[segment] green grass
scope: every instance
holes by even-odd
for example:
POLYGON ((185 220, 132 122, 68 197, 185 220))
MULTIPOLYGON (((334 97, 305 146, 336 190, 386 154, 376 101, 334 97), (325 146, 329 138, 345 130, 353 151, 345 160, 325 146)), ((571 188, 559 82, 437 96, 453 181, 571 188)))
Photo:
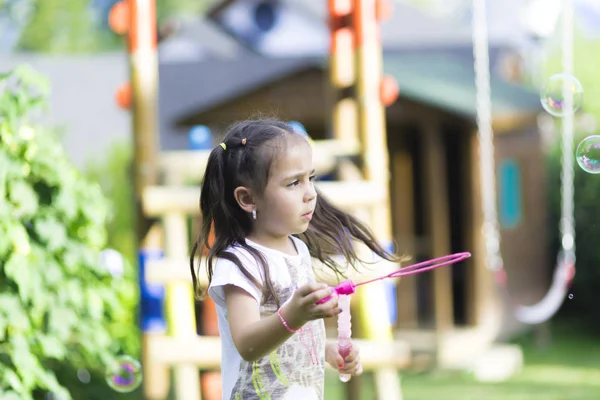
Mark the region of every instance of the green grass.
MULTIPOLYGON (((553 333, 553 341, 551 347, 545 350, 536 350, 530 334, 516 342, 523 346, 525 365, 521 373, 505 382, 494 384, 478 383, 469 373, 437 371, 428 373, 405 372, 401 375, 404 400, 582 400, 600 400, 600 338, 587 334, 576 328, 567 326, 555 329, 553 333)), ((329 373, 326 378, 325 399, 330 400, 345 400, 344 388, 337 378, 337 374, 329 373)), ((362 377, 361 400, 375 399, 372 376, 366 374, 362 377)))

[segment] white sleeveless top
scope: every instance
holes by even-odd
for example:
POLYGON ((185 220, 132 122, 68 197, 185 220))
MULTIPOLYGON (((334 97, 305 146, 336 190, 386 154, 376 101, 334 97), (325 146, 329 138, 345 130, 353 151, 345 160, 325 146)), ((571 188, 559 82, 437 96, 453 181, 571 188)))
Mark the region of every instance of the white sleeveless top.
MULTIPOLYGON (((208 290, 208 294, 216 304, 219 330, 222 344, 222 361, 221 368, 222 378, 223 400, 323 400, 324 395, 325 353, 326 336, 323 319, 311 321, 270 354, 254 362, 247 362, 242 359, 233 342, 227 318, 227 310, 225 306, 223 286, 231 284, 242 288, 255 298, 260 308, 261 319, 276 313, 276 305, 273 299, 262 305, 262 292, 249 280, 245 277, 235 264, 225 259, 218 259, 214 265, 213 278, 208 290)), ((247 243, 263 253, 268 263, 271 280, 282 305, 290 299, 296 287, 315 281, 310 255, 307 247, 301 240, 291 237, 299 253, 294 257, 247 240, 247 243)), ((233 246, 226 250, 237 255, 250 274, 260 282, 264 282, 264 276, 254 257, 241 247, 233 246)))

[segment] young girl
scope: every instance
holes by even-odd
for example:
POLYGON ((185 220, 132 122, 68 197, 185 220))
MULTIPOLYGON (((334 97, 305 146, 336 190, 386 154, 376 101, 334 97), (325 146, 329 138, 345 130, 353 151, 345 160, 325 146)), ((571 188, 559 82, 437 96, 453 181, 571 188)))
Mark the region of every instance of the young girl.
POLYGON ((362 372, 356 347, 345 360, 339 355, 336 342, 326 343, 323 318, 332 317, 340 313, 336 297, 321 305, 315 303, 333 293, 329 286, 315 282, 310 258, 317 258, 326 266, 341 274, 332 258, 341 254, 355 269, 360 261, 353 247, 353 241, 361 241, 382 258, 392 261, 397 260, 382 248, 367 227, 320 196, 314 185, 314 173, 311 147, 306 137, 284 122, 273 120, 252 120, 238 123, 229 129, 222 142, 210 153, 202 185, 200 200, 202 230, 192 252, 191 267, 195 291, 199 290, 193 260, 207 249, 208 293, 216 304, 222 349, 223 399, 232 400, 272 399, 323 400, 325 360, 341 373, 355 375, 362 372), (209 242, 211 231, 215 234, 209 242))

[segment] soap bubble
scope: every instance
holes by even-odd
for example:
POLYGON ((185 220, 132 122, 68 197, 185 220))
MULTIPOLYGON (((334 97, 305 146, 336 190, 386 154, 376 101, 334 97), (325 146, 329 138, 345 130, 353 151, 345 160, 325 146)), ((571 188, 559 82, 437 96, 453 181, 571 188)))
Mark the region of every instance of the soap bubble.
POLYGON ((545 110, 550 114, 557 117, 563 117, 567 115, 573 114, 581 107, 583 95, 583 88, 580 82, 571 74, 561 73, 551 76, 543 88, 540 94, 541 103, 545 110), (566 105, 568 96, 572 96, 572 106, 566 105))
POLYGON ((121 253, 113 249, 105 249, 100 252, 100 262, 102 266, 108 270, 113 277, 122 277, 124 270, 124 259, 121 253))
POLYGON ((594 135, 595 136, 590 136, 581 141, 576 150, 576 159, 579 166, 586 172, 593 174, 600 174, 600 136, 594 135))
POLYGON ((142 381, 142 369, 140 363, 131 357, 126 355, 123 355, 116 358, 114 362, 108 367, 106 374, 106 380, 109 386, 114 390, 121 393, 131 392, 138 388, 142 381))
POLYGON ((86 369, 78 369, 77 374, 78 379, 83 383, 89 383, 91 379, 91 376, 88 370, 86 369))

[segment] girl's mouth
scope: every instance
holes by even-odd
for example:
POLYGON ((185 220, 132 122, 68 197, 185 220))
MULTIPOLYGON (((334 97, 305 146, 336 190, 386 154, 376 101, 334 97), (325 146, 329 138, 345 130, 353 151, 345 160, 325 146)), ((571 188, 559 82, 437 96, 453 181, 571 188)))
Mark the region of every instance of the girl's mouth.
POLYGON ((310 220, 312 219, 313 213, 314 212, 308 212, 310 213, 303 214, 302 217, 303 219, 311 221, 310 220))

